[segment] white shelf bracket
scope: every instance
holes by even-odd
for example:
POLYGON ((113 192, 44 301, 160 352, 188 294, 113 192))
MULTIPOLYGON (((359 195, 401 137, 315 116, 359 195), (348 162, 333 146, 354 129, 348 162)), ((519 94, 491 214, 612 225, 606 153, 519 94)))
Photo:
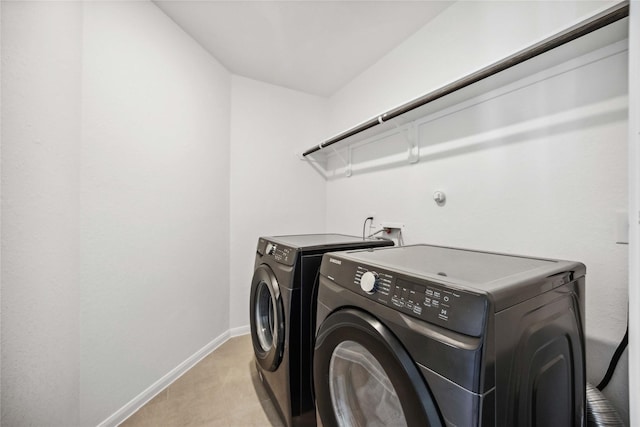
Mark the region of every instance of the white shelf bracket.
POLYGON ((418 128, 414 121, 406 128, 406 135, 408 146, 408 163, 413 164, 418 162, 420 158, 420 151, 418 143, 418 128))
POLYGON ((391 121, 398 131, 399 133, 403 135, 408 146, 407 155, 407 160, 409 164, 413 164, 418 162, 420 157, 420 152, 418 144, 418 136, 417 127, 414 121, 410 123, 405 126, 398 125, 395 121, 391 121))
POLYGON ((339 151, 332 147, 331 148, 332 150, 339 159, 341 160, 345 167, 345 175, 349 178, 352 174, 352 164, 351 147, 347 147, 347 157, 346 161, 345 159, 339 152, 339 151))

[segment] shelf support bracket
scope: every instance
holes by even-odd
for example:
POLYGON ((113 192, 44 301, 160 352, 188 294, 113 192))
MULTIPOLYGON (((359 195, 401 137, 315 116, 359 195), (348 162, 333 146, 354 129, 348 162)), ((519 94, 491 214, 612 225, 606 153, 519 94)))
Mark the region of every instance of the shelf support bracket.
POLYGON ((331 148, 337 157, 341 160, 345 167, 345 175, 349 178, 352 174, 352 168, 351 147, 347 147, 347 157, 346 161, 345 158, 333 147, 331 147, 331 148))
POLYGON ((412 122, 406 130, 406 135, 408 146, 408 163, 413 164, 418 162, 420 158, 420 151, 418 143, 418 131, 415 122, 412 122))
POLYGON ((418 144, 418 135, 416 123, 412 122, 405 126, 400 126, 394 121, 390 121, 396 128, 397 132, 403 135, 408 146, 407 155, 407 160, 409 164, 413 164, 418 162, 420 157, 420 152, 418 144))

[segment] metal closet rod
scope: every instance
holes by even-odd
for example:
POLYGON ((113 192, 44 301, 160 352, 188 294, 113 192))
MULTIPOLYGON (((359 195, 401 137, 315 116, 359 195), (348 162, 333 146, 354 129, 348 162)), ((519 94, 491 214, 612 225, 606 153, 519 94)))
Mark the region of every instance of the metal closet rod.
POLYGON ((626 0, 548 39, 544 40, 506 58, 447 85, 378 116, 362 123, 305 151, 301 156, 305 157, 324 148, 388 121, 394 118, 475 83, 551 50, 629 16, 629 0, 626 0))

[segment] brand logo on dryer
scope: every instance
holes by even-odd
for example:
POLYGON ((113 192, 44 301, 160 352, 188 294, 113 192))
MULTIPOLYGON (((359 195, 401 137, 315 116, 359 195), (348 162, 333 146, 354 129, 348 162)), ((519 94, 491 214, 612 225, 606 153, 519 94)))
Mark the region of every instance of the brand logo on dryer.
POLYGON ((342 263, 342 261, 340 260, 335 259, 331 258, 330 258, 330 263, 335 263, 333 264, 341 265, 342 263))

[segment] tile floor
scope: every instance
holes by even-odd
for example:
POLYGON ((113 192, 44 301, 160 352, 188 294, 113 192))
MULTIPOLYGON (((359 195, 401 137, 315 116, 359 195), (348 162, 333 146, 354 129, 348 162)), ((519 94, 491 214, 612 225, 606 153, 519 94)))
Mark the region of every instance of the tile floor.
POLYGON ((272 403, 257 376, 257 372, 253 360, 253 351, 250 334, 230 339, 177 380, 119 426, 132 427, 223 426, 227 427, 274 426, 283 426, 272 403))

